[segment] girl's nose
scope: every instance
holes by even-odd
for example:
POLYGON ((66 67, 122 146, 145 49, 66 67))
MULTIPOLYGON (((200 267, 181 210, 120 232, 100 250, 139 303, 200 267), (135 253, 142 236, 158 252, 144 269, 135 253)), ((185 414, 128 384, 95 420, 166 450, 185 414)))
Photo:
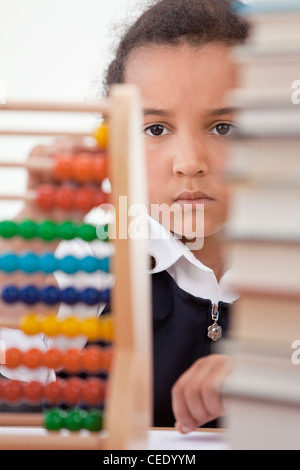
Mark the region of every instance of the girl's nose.
POLYGON ((204 176, 209 172, 208 155, 208 151, 204 144, 199 141, 199 136, 198 139, 184 139, 180 144, 179 142, 176 151, 176 155, 174 159, 173 167, 173 171, 175 175, 189 176, 189 177, 197 175, 204 176))

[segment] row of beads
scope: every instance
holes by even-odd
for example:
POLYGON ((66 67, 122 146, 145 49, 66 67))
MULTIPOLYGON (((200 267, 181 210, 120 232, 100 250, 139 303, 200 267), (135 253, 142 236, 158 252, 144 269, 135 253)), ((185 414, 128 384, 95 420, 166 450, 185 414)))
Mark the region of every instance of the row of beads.
POLYGON ((87 430, 91 432, 98 432, 102 430, 103 426, 103 414, 101 410, 95 409, 87 411, 79 409, 75 409, 66 411, 57 408, 55 409, 49 410, 45 413, 44 418, 44 427, 49 431, 59 431, 65 429, 75 432, 83 429, 87 430))
POLYGON ((59 303, 64 303, 68 305, 74 305, 77 303, 83 303, 92 306, 103 302, 104 303, 109 304, 110 300, 110 290, 100 290, 90 287, 80 290, 73 287, 69 287, 61 289, 55 286, 48 286, 40 288, 33 285, 28 285, 20 288, 14 285, 7 285, 2 289, 1 297, 4 302, 9 304, 13 304, 17 302, 21 302, 27 305, 33 305, 39 302, 49 305, 55 305, 59 303))
POLYGON ((63 367, 66 373, 73 374, 84 372, 95 374, 101 372, 110 372, 113 356, 113 351, 111 347, 102 348, 98 346, 90 345, 83 349, 72 348, 64 351, 56 348, 52 348, 46 351, 42 351, 36 348, 33 348, 23 352, 16 348, 10 348, 5 351, 5 367, 12 369, 22 366, 24 366, 30 369, 35 369, 41 367, 46 367, 57 371, 63 367))
POLYGON ((79 238, 85 241, 90 242, 99 239, 103 241, 108 241, 108 226, 106 225, 96 228, 95 226, 88 224, 76 224, 70 221, 66 221, 61 223, 56 223, 49 220, 38 222, 28 219, 21 221, 12 221, 8 220, 0 222, 0 236, 6 239, 10 239, 16 236, 29 240, 35 238, 39 238, 46 242, 58 239, 67 240, 71 240, 75 238, 79 238))
POLYGON ((108 194, 96 189, 89 187, 76 187, 65 185, 57 187, 47 184, 37 187, 35 202, 39 208, 45 211, 51 210, 58 208, 64 211, 76 211, 87 212, 91 210, 92 208, 100 206, 108 202, 108 194))
POLYGON ((75 181, 79 183, 86 183, 90 182, 101 183, 104 179, 108 177, 108 160, 106 156, 93 156, 87 153, 77 154, 78 155, 67 154, 57 155, 53 157, 54 162, 53 173, 54 178, 60 181, 75 181))
POLYGON ((44 400, 50 404, 57 404, 64 403, 68 405, 76 405, 81 402, 91 406, 101 405, 105 399, 107 386, 106 381, 96 378, 88 378, 84 380, 76 377, 65 380, 58 380, 44 385, 40 382, 34 381, 28 383, 15 380, 0 380, 0 400, 15 404, 26 401, 32 404, 39 404, 44 400))
POLYGON ((11 273, 17 271, 22 271, 29 274, 36 272, 41 272, 50 274, 56 271, 61 271, 67 274, 73 274, 79 271, 91 273, 99 271, 109 272, 109 258, 100 259, 90 256, 79 259, 70 255, 63 258, 57 258, 51 253, 46 253, 39 255, 33 253, 27 252, 22 254, 7 253, 0 256, 0 271, 11 273))
POLYGON ((26 335, 44 334, 50 337, 61 335, 64 335, 71 338, 79 335, 83 335, 90 341, 102 341, 113 342, 113 322, 111 317, 106 315, 102 318, 93 318, 83 319, 76 317, 70 317, 63 319, 61 319, 54 315, 44 316, 32 314, 27 316, 21 321, 20 328, 26 335))

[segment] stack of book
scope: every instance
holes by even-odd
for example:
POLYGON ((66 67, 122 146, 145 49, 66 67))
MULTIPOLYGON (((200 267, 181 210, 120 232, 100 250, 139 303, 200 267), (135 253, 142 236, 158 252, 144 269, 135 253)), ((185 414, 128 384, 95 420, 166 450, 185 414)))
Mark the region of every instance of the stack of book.
POLYGON ((234 273, 231 281, 241 297, 234 305, 229 340, 223 351, 235 357, 235 366, 223 389, 229 411, 227 424, 233 449, 300 449, 300 171, 300 105, 296 97, 300 81, 300 0, 254 0, 248 6, 235 3, 235 7, 252 23, 252 33, 248 44, 235 50, 236 58, 241 66, 241 86, 231 94, 231 102, 240 109, 239 120, 239 129, 233 141, 228 173, 232 188, 232 205, 227 231, 227 246, 234 273))

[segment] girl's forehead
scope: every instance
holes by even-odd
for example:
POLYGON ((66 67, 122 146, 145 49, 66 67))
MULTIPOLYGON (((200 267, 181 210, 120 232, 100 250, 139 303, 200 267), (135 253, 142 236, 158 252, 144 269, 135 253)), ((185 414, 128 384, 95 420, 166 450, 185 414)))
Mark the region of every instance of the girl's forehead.
POLYGON ((210 106, 215 102, 222 101, 226 93, 237 85, 238 72, 237 67, 232 58, 232 49, 227 46, 216 44, 211 44, 200 47, 191 46, 186 44, 176 46, 166 45, 155 45, 151 44, 140 48, 132 52, 127 62, 125 74, 125 82, 134 84, 140 89, 145 106, 150 106, 157 100, 162 104, 168 105, 189 101, 194 102, 198 100, 210 106))

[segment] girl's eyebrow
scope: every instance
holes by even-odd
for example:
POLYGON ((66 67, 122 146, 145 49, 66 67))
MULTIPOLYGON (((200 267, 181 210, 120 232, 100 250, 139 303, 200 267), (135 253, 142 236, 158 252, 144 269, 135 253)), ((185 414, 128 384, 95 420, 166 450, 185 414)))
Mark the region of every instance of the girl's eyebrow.
POLYGON ((209 111, 208 114, 210 116, 218 116, 230 114, 237 114, 240 110, 240 108, 236 107, 228 107, 226 108, 217 108, 209 111))
POLYGON ((156 109, 148 108, 144 108, 143 111, 144 116, 157 115, 164 117, 170 117, 171 115, 172 114, 168 111, 163 109, 156 109))

